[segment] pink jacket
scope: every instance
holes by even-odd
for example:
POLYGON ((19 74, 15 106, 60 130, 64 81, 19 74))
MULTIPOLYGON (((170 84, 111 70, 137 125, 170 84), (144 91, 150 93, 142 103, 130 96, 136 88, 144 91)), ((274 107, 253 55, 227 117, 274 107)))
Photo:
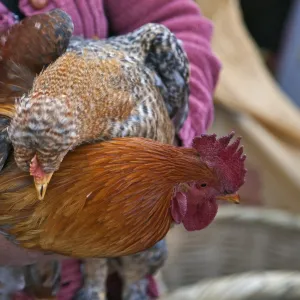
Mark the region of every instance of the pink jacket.
MULTIPOLYGON (((210 44, 212 32, 212 26, 211 22, 202 16, 196 4, 191 0, 50 0, 48 5, 43 10, 39 11, 34 10, 30 5, 28 0, 20 0, 19 5, 20 9, 27 17, 37 13, 55 8, 60 8, 70 14, 73 20, 75 27, 75 35, 83 35, 86 37, 98 36, 100 38, 105 38, 112 34, 118 35, 130 32, 142 25, 149 22, 161 23, 168 27, 178 38, 182 40, 191 64, 191 74, 190 87, 191 91, 190 100, 190 113, 180 133, 180 137, 184 146, 190 146, 194 136, 205 132, 211 123, 213 118, 213 101, 212 96, 218 77, 220 69, 220 61, 213 55, 210 44)), ((14 23, 14 18, 0 2, 0 30, 14 23)))

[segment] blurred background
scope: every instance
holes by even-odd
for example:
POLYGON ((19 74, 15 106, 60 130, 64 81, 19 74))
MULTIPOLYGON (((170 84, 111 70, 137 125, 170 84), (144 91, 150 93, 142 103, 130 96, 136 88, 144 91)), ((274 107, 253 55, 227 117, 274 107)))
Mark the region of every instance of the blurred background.
POLYGON ((300 1, 282 0, 196 0, 203 14, 214 23, 213 49, 222 62, 223 68, 215 96, 216 117, 214 123, 210 131, 219 134, 226 134, 233 129, 242 136, 248 158, 247 163, 248 172, 247 181, 241 192, 242 205, 224 205, 220 207, 216 221, 205 230, 198 232, 187 232, 178 225, 168 234, 169 256, 167 264, 158 276, 160 280, 165 300, 208 300, 219 299, 229 300, 300 299, 300 153, 300 1))

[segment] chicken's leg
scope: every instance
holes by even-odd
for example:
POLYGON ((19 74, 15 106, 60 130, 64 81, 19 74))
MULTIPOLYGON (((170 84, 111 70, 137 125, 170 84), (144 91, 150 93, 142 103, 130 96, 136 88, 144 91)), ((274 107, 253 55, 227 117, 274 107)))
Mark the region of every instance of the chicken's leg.
POLYGON ((149 279, 145 278, 134 283, 128 284, 130 285, 125 285, 123 291, 123 300, 149 300, 150 298, 148 294, 148 280, 149 279))
POLYGON ((107 259, 103 258, 103 259, 96 258, 84 259, 82 266, 82 270, 84 281, 83 287, 79 291, 75 297, 76 300, 106 300, 106 283, 108 267, 107 264, 107 259))
POLYGON ((25 285, 25 280, 24 271, 23 267, 4 266, 0 266, 0 299, 1 299, 5 300, 12 299, 11 295, 23 289, 25 285))
POLYGON ((36 263, 36 264, 26 266, 25 269, 26 282, 26 286, 25 291, 31 296, 38 298, 44 298, 55 299, 56 294, 60 286, 60 277, 61 265, 59 261, 52 260, 54 261, 36 263))
POLYGON ((153 282, 151 282, 152 278, 152 275, 156 273, 163 265, 167 257, 167 246, 165 240, 162 240, 156 244, 148 250, 132 255, 121 257, 117 259, 113 259, 109 260, 111 269, 117 272, 122 279, 123 284, 122 299, 125 300, 146 300, 150 299, 149 293, 149 288, 153 282))

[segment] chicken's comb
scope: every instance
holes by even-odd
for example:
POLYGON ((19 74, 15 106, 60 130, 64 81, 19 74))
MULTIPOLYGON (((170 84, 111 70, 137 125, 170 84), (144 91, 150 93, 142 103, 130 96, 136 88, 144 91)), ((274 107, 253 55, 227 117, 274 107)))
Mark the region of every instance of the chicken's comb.
POLYGON ((193 148, 195 148, 200 155, 201 159, 209 166, 213 167, 217 171, 224 181, 224 183, 228 192, 235 192, 242 186, 245 181, 246 170, 245 167, 245 162, 246 156, 243 152, 243 146, 240 147, 241 136, 237 138, 234 142, 230 144, 230 143, 236 133, 232 132, 231 133, 218 139, 217 138, 216 134, 208 135, 206 134, 199 137, 195 137, 193 141, 193 148))

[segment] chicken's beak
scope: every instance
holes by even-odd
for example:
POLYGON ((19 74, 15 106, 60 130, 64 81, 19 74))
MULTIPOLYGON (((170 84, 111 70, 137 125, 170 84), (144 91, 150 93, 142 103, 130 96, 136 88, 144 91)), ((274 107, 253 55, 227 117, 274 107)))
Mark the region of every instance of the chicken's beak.
POLYGON ((37 192, 38 198, 39 200, 43 200, 46 193, 47 187, 50 181, 53 174, 54 173, 49 173, 47 174, 46 174, 42 177, 34 177, 34 181, 36 190, 37 192))
POLYGON ((216 199, 219 200, 231 202, 237 204, 241 203, 240 202, 240 198, 238 194, 227 194, 229 195, 225 195, 217 196, 216 199))

